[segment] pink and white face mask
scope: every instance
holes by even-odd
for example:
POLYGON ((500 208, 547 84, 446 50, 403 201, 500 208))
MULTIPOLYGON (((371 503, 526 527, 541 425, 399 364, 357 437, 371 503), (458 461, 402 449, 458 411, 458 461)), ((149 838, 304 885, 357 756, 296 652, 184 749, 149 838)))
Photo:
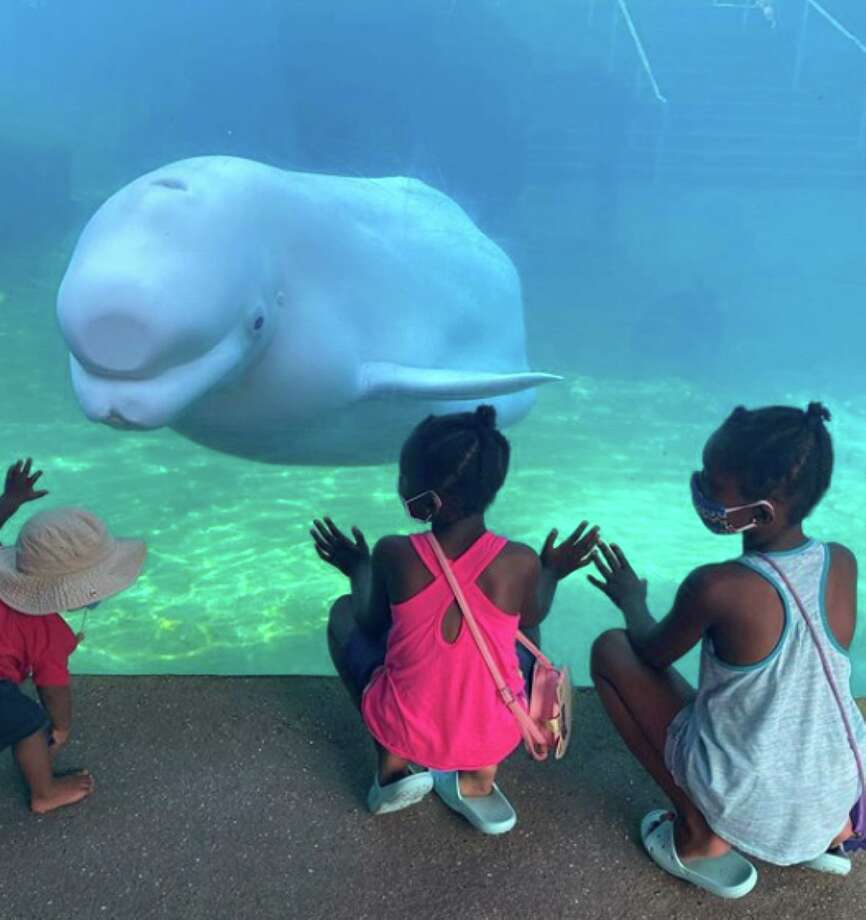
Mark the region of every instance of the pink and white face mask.
POLYGON ((410 498, 402 500, 403 507, 409 517, 427 523, 431 522, 442 506, 442 501, 435 491, 428 490, 410 498))
POLYGON ((739 534, 754 529, 758 523, 753 519, 746 524, 738 527, 733 525, 730 519, 731 514, 751 508, 756 509, 762 507, 766 508, 771 514, 775 516, 775 509, 771 502, 764 500, 737 506, 727 507, 716 502, 704 495, 700 487, 700 473, 694 472, 691 481, 691 489, 692 501, 696 512, 704 524, 711 532, 721 535, 728 535, 739 534))

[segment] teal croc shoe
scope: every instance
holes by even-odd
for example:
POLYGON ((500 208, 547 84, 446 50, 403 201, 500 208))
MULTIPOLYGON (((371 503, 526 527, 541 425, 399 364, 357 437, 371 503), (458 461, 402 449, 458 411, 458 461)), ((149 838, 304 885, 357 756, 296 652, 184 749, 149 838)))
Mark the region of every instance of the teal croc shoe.
POLYGON ((645 849, 659 867, 674 876, 702 888, 719 897, 730 899, 743 897, 753 889, 757 881, 757 871, 751 863, 733 850, 718 858, 695 860, 683 863, 677 854, 674 839, 674 823, 668 811, 656 810, 646 815, 641 824, 641 836, 645 849))
POLYGON ((494 783, 491 794, 484 796, 463 797, 460 791, 457 771, 431 771, 435 792, 448 807, 460 814, 476 828, 483 833, 491 835, 504 834, 511 830, 517 822, 516 813, 507 799, 494 783))
POLYGON ((812 860, 800 864, 801 867, 839 876, 847 876, 851 870, 851 862, 850 858, 846 856, 841 848, 838 848, 833 850, 829 850, 812 860))
POLYGON ((429 772, 421 772, 406 777, 396 782, 380 786, 377 774, 368 794, 367 803, 370 812, 377 815, 397 811, 418 803, 433 790, 433 778, 429 772))

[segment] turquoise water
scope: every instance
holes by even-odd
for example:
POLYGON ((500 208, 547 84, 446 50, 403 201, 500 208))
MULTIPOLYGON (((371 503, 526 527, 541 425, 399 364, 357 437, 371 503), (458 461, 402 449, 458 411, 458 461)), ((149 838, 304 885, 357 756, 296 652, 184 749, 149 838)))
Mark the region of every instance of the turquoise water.
MULTIPOLYGON (((72 660, 77 671, 108 673, 331 673, 323 634, 329 605, 344 589, 343 579, 318 561, 307 535, 312 518, 323 514, 362 527, 370 541, 407 524, 395 495, 395 467, 274 468, 209 452, 166 430, 138 435, 87 423, 70 390, 65 349, 53 319, 56 291, 80 228, 104 197, 146 169, 194 153, 233 152, 288 166, 369 174, 418 168, 468 207, 515 259, 523 281, 531 365, 564 375, 565 382, 544 388, 531 415, 512 430, 513 471, 489 518, 492 528, 539 547, 551 525, 564 531, 586 517, 622 546, 649 583, 652 611, 663 615, 679 582, 694 565, 735 555, 736 543, 707 534, 690 510, 687 486, 705 439, 734 405, 823 400, 832 408, 837 460, 833 488, 809 523, 811 533, 861 550, 866 534, 859 511, 866 499, 866 388, 861 376, 864 225, 855 178, 829 180, 822 174, 782 183, 790 158, 762 160, 763 174, 716 164, 720 175, 698 181, 673 159, 667 176, 609 174, 565 156, 572 141, 558 134, 556 165, 549 158, 552 141, 527 143, 523 158, 493 141, 523 136, 494 118, 461 146, 439 142, 449 124, 440 111, 457 90, 442 74, 464 68, 471 82, 523 89, 521 119, 547 102, 545 132, 559 117, 573 127, 575 111, 540 78, 521 80, 516 57, 503 64, 502 48, 516 41, 531 65, 557 74, 598 65, 598 49, 586 44, 606 3, 551 3, 533 20, 525 3, 478 3, 475 14, 453 3, 429 55, 413 62, 424 88, 368 86, 380 120, 372 137, 345 134, 358 104, 313 78, 305 91, 329 105, 276 128, 284 93, 256 82, 264 60, 275 74, 283 46, 299 48, 304 34, 321 36, 321 18, 306 4, 259 4, 261 17, 241 17, 240 55, 227 63, 227 19, 196 47, 181 94, 182 44, 172 38, 180 8, 197 23, 196 4, 155 4, 143 45, 169 35, 158 61, 141 52, 117 88, 98 78, 128 44, 130 35, 105 3, 82 3, 76 34, 82 57, 57 95, 48 91, 49 53, 33 60, 21 49, 32 41, 59 42, 68 22, 55 4, 13 4, 0 13, 3 41, 18 50, 2 64, 22 91, 2 101, 0 161, 7 192, 0 221, 0 343, 6 388, 0 412, 7 462, 31 454, 44 472, 49 504, 81 504, 103 514, 116 532, 149 540, 147 572, 133 589, 89 614, 86 641, 72 660), (425 138, 421 155, 393 126, 413 104, 422 108, 409 133, 425 138), (216 65, 230 92, 217 104, 204 75, 216 65), (58 161, 69 170, 51 198, 42 175, 57 176, 58 161), (449 28, 456 31, 450 58, 442 55, 449 28), (374 155, 381 138, 392 159, 378 162, 374 155), (162 79, 171 90, 168 100, 153 89, 162 79), (288 34, 286 9, 298 14, 288 34)), ((543 634, 548 648, 586 683, 588 646, 601 630, 620 624, 618 612, 578 574, 561 587, 543 634)), ((638 0, 632 5, 655 60, 666 60, 672 106, 687 95, 671 64, 671 35, 688 45, 688 36, 638 0)), ((727 73, 725 88, 734 120, 765 99, 755 81, 727 73)), ((402 4, 399 28, 437 21, 429 3, 402 4)), ((866 642, 860 629, 853 651, 856 690, 866 693, 866 642)), ((770 37, 738 22, 747 64, 770 37)), ((383 55, 394 38, 372 28, 364 42, 367 56, 383 55)), ((611 73, 632 60, 622 84, 632 87, 635 62, 620 43, 611 73)), ((773 131, 750 123, 754 152, 767 151, 773 131)), ((825 45, 815 38, 806 57, 811 84, 825 45)), ((345 52, 337 17, 323 57, 345 52)), ((590 139, 602 153, 610 138, 594 121, 590 139)), ((398 9, 383 2, 369 7, 376 23, 398 9)), ((827 76, 841 95, 850 80, 848 72, 827 76)), ((334 2, 351 26, 358 9, 334 2)), ((812 140, 831 128, 815 123, 812 140)), ((694 678, 694 653, 683 667, 694 678)), ((17 520, 1 536, 11 543, 17 520)))

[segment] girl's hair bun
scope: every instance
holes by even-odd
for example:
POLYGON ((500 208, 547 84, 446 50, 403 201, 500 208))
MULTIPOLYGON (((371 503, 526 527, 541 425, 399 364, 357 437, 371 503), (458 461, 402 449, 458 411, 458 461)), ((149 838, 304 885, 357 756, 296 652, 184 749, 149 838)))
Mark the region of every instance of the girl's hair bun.
POLYGON ((491 405, 485 404, 477 407, 474 414, 474 419, 479 428, 493 430, 496 426, 496 409, 491 405))
POLYGON ((832 416, 829 410, 821 402, 811 402, 806 411, 806 418, 809 423, 817 425, 830 421, 832 416))

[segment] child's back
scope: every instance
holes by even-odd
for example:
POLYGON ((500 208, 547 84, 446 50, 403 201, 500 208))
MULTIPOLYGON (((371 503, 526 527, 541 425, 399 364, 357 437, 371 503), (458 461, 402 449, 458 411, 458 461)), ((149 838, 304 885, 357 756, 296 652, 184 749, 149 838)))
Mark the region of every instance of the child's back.
POLYGON ((846 822, 860 789, 857 765, 840 722, 839 712, 812 635, 816 637, 845 706, 859 746, 866 751, 866 729, 848 689, 851 669, 847 650, 854 626, 854 562, 845 548, 810 540, 797 549, 782 553, 745 553, 736 563, 714 567, 712 592, 729 613, 719 617, 719 627, 703 641, 700 684, 695 702, 671 722, 666 757, 675 780, 690 791, 709 824, 726 840, 776 864, 788 864, 813 858, 816 840, 831 841, 846 822), (792 790, 810 807, 791 809, 792 790), (802 603, 808 622, 778 570, 782 572, 802 603))
POLYGON ((819 871, 845 875, 852 864, 837 848, 862 830, 859 814, 860 764, 866 760, 866 728, 851 694, 848 653, 856 621, 856 561, 845 547, 808 540, 802 524, 830 487, 833 465, 832 441, 824 423, 831 417, 820 403, 811 403, 805 411, 778 405, 750 411, 739 406, 706 442, 702 469, 691 476, 694 510, 712 533, 742 536, 743 554, 729 563, 702 566, 686 578, 667 617, 657 623, 646 606, 646 589, 619 548, 602 546, 601 580, 594 580, 624 612, 627 633, 611 631, 595 641, 592 660, 593 677, 609 714, 631 749, 675 805, 676 812, 653 810, 641 823, 641 839, 653 859, 668 872, 727 898, 742 897, 754 887, 758 871, 731 846, 779 865, 799 863, 819 871), (701 679, 696 691, 670 666, 701 641, 701 679))
MULTIPOLYGON (((425 535, 418 534, 405 538, 394 538, 387 552, 391 563, 386 570, 393 622, 384 666, 375 673, 365 693, 361 709, 370 732, 387 750, 436 770, 474 770, 502 761, 521 741, 520 727, 499 697, 474 640, 460 614, 453 595, 425 535)), ((536 586, 538 558, 527 548, 485 531, 463 551, 456 554, 452 568, 497 664, 514 694, 523 693, 523 681, 515 651, 515 641, 526 594, 536 586)))
POLYGON ((335 602, 329 618, 328 640, 334 663, 378 746, 379 767, 367 800, 371 812, 382 813, 413 805, 434 788, 443 801, 485 833, 507 833, 517 820, 514 811, 494 782, 498 765, 522 740, 518 718, 502 695, 439 563, 441 550, 465 595, 468 608, 508 689, 517 700, 532 683, 532 653, 517 649, 517 628, 535 630, 549 610, 557 582, 588 562, 599 535, 584 522, 558 547, 551 531, 541 553, 488 532, 483 516, 506 479, 510 452, 507 440, 495 427, 495 410, 483 405, 474 412, 428 418, 415 428, 401 450, 399 492, 409 516, 430 526, 431 533, 381 538, 370 555, 362 533, 353 527, 354 543, 328 519, 315 522, 312 533, 318 555, 350 578, 353 593, 335 602), (414 773, 411 764, 433 769, 414 773))

